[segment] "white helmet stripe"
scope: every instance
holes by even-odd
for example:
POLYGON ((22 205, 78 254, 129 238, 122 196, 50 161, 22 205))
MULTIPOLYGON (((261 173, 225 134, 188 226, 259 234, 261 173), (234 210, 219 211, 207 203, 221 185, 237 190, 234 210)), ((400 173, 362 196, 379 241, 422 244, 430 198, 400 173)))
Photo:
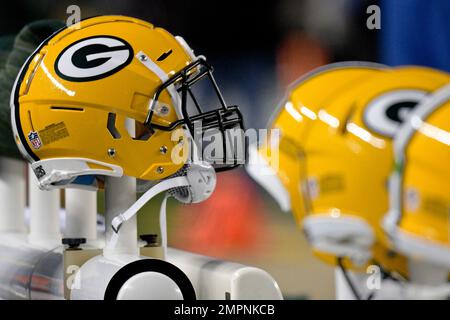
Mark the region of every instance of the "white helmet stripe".
MULTIPOLYGON (((160 79, 162 83, 166 82, 169 78, 168 74, 163 70, 147 55, 141 50, 135 57, 148 69, 152 72, 160 79)), ((181 104, 180 97, 172 85, 171 85, 166 88, 170 96, 176 112, 178 117, 178 118, 182 119, 183 117, 181 110, 181 104)), ((149 109, 153 101, 154 100, 150 99, 149 104, 149 109)))

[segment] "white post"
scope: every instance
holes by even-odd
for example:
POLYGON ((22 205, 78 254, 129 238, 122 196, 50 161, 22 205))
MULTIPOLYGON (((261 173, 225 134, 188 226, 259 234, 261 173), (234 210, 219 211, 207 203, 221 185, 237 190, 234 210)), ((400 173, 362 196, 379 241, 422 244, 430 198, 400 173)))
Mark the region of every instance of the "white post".
POLYGON ((341 269, 339 268, 335 268, 335 296, 336 300, 354 300, 356 299, 353 293, 347 283, 341 269))
POLYGON ((448 268, 439 266, 426 261, 421 261, 413 259, 410 259, 408 263, 410 280, 415 283, 424 285, 435 286, 441 285, 447 283, 448 279, 448 268))
MULTIPOLYGON (((335 296, 336 300, 356 300, 357 298, 351 288, 344 275, 342 270, 338 266, 335 270, 335 296)), ((363 300, 367 295, 367 288, 366 284, 367 276, 366 274, 354 272, 347 270, 347 274, 356 290, 357 290, 358 294, 362 295, 363 300)))
POLYGON ((86 238, 88 243, 97 240, 97 193, 93 191, 77 189, 65 189, 65 203, 66 215, 64 236, 67 238, 86 238))
MULTIPOLYGON (((119 178, 111 177, 105 177, 105 209, 106 231, 106 243, 108 243, 114 231, 111 229, 111 223, 114 217, 128 209, 136 200, 136 179, 131 177, 124 176, 119 178)), ((106 246, 103 252, 105 257, 120 254, 138 255, 139 252, 137 238, 137 224, 136 215, 133 218, 123 223, 120 229, 120 235, 114 248, 109 248, 106 246)))
POLYGON ((25 205, 26 201, 25 182, 25 166, 23 161, 13 159, 4 157, 0 157, 0 232, 5 233, 26 233, 25 218, 25 205))
POLYGON ((29 165, 29 182, 28 186, 29 194, 30 220, 30 226, 29 241, 34 244, 48 246, 57 245, 61 244, 60 221, 59 213, 60 209, 60 190, 43 191, 38 188, 38 181, 31 167, 29 165))
MULTIPOLYGON (((136 179, 132 177, 124 176, 119 178, 111 177, 105 177, 105 211, 106 233, 106 243, 108 243, 111 238, 113 231, 111 227, 112 219, 130 207, 136 200, 136 179)), ((138 255, 139 251, 137 239, 137 220, 135 216, 121 225, 118 242, 114 248, 110 248, 106 246, 103 252, 104 256, 121 254, 138 255)), ((135 136, 135 120, 126 117, 125 126, 131 138, 135 136)))

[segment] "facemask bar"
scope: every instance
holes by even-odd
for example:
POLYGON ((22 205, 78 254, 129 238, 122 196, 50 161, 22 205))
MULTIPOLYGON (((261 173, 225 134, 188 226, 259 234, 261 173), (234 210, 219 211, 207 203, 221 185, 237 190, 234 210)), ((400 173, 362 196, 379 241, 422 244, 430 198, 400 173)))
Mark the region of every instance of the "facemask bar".
POLYGON ((403 188, 404 172, 406 164, 406 150, 415 133, 431 114, 435 111, 450 98, 450 85, 448 85, 436 93, 424 99, 415 109, 404 123, 395 136, 393 144, 396 169, 393 173, 390 179, 390 201, 391 211, 388 217, 397 224, 400 222, 403 211, 403 188))
POLYGON ((236 153, 229 149, 234 145, 232 141, 230 143, 230 131, 236 129, 244 130, 242 114, 237 106, 227 106, 223 97, 212 74, 213 69, 202 56, 197 59, 162 84, 156 91, 151 102, 149 112, 144 123, 152 132, 155 129, 166 131, 171 131, 181 125, 185 125, 191 133, 192 137, 204 136, 205 131, 216 129, 221 134, 222 152, 223 157, 216 163, 211 163, 217 171, 223 171, 237 167, 245 161, 246 157, 247 143, 246 139, 242 136, 243 141, 242 145, 245 150, 238 150, 236 153), (152 122, 154 111, 159 98, 162 92, 172 85, 181 96, 181 114, 183 118, 173 122, 166 126, 158 124, 152 122), (220 103, 220 108, 210 111, 204 112, 191 89, 191 87, 199 81, 208 78, 220 103), (198 114, 194 115, 189 115, 188 110, 188 98, 189 96, 198 114), (239 159, 239 154, 243 154, 243 158, 239 159), (229 158, 230 153, 230 151, 233 157, 229 158), (201 126, 197 126, 200 122, 201 126))

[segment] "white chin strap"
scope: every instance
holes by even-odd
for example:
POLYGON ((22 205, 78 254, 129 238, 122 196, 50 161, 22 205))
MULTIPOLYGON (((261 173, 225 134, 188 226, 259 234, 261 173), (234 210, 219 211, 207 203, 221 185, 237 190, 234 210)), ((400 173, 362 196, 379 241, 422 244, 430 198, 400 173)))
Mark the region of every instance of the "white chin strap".
MULTIPOLYGON (((112 221, 111 226, 114 232, 106 246, 111 249, 116 247, 120 234, 120 228, 123 223, 129 220, 136 215, 139 210, 149 201, 157 195, 163 192, 173 188, 189 186, 190 184, 186 176, 180 176, 170 179, 164 180, 154 186, 147 191, 131 206, 124 212, 115 217, 112 221)), ((164 250, 166 250, 167 243, 166 226, 166 209, 165 209, 168 196, 167 194, 162 204, 160 214, 160 219, 162 242, 164 250)))
POLYGON ((167 200, 170 196, 169 194, 166 194, 161 204, 160 210, 160 214, 159 218, 160 226, 161 240, 161 244, 163 251, 164 257, 167 257, 167 248, 168 244, 167 237, 167 220, 166 216, 167 200))
POLYGON ((167 244, 166 217, 166 208, 167 198, 171 195, 179 201, 183 203, 197 203, 205 200, 210 197, 214 190, 216 185, 216 177, 214 169, 207 163, 190 163, 184 171, 180 171, 181 176, 173 177, 162 181, 152 187, 147 191, 131 206, 124 212, 114 217, 111 223, 111 227, 114 233, 112 235, 106 246, 108 249, 114 249, 120 236, 120 228, 122 224, 134 217, 141 208, 154 197, 162 192, 169 191, 166 195, 161 205, 160 214, 160 224, 163 250, 166 251, 167 244), (187 186, 187 190, 179 190, 186 188, 187 186))

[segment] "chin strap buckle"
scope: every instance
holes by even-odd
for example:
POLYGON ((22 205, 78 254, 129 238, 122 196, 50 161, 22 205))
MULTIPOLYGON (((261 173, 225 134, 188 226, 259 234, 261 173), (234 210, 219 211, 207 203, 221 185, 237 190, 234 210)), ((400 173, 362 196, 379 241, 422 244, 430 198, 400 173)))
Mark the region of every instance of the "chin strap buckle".
POLYGON ((117 235, 123 223, 124 222, 126 221, 125 217, 121 214, 117 216, 112 220, 111 227, 112 229, 117 235))
POLYGON ((160 193, 168 190, 174 188, 180 187, 189 186, 189 182, 185 176, 181 176, 162 181, 151 188, 143 195, 131 206, 123 213, 118 215, 112 220, 111 227, 114 232, 110 240, 107 244, 107 247, 113 248, 117 242, 119 236, 119 231, 123 223, 129 220, 149 201, 155 196, 160 193))

